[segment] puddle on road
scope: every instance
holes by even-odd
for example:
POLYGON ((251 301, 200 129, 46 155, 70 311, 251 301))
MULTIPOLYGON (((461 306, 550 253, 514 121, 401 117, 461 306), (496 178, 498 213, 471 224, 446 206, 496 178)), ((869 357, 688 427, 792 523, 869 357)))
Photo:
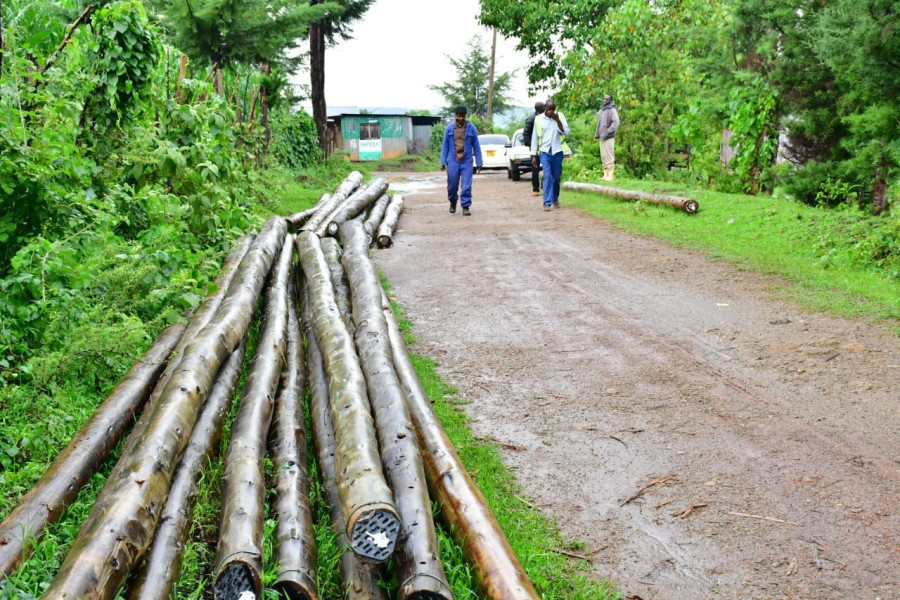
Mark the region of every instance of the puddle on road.
POLYGON ((390 182, 390 190, 406 194, 413 193, 417 193, 432 194, 445 187, 444 177, 433 175, 411 176, 406 181, 390 182))

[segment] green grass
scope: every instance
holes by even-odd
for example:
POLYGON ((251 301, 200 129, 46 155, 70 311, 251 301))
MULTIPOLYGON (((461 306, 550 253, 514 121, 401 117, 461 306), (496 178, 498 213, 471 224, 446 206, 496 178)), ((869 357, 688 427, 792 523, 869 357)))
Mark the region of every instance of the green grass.
POLYGON ((440 170, 440 166, 439 157, 433 157, 429 155, 411 154, 401 156, 377 162, 367 163, 362 163, 366 169, 370 169, 374 171, 415 172, 431 172, 440 170))
POLYGON ((890 265, 881 265, 871 258, 872 232, 887 222, 855 210, 837 210, 811 207, 778 197, 731 194, 686 188, 677 184, 616 179, 614 187, 685 196, 698 200, 700 208, 697 214, 689 215, 669 206, 630 202, 595 194, 563 191, 563 202, 633 233, 660 238, 678 247, 700 251, 712 258, 726 260, 742 268, 778 277, 772 284, 772 291, 807 308, 837 315, 893 320, 900 318, 900 279, 890 265))

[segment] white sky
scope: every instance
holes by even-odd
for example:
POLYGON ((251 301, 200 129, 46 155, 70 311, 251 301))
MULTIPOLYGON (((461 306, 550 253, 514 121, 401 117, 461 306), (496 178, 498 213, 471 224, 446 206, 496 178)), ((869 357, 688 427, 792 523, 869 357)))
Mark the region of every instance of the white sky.
MULTIPOLYGON (((442 96, 426 87, 452 81, 456 76, 456 71, 447 58, 447 54, 458 60, 467 53, 469 40, 476 34, 482 37, 485 53, 490 56, 491 31, 478 24, 477 17, 480 10, 479 0, 375 0, 363 18, 353 26, 353 38, 326 50, 325 66, 326 70, 325 89, 327 106, 396 107, 414 109, 432 109, 444 106, 442 96)), ((527 53, 515 50, 516 40, 507 40, 498 34, 496 68, 498 73, 516 70, 509 96, 513 105, 530 106, 535 102, 527 93, 527 79, 525 73, 528 63, 527 53)), ((297 83, 309 84, 308 71, 301 71, 295 79, 297 83)))

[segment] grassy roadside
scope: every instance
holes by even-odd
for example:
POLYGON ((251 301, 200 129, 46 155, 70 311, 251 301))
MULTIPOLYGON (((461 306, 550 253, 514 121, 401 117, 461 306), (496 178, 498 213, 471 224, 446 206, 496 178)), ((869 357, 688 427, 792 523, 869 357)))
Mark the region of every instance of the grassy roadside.
POLYGON ((900 313, 900 276, 892 265, 872 258, 880 252, 873 232, 886 223, 852 208, 840 210, 811 207, 778 197, 741 195, 690 189, 670 183, 617 179, 613 185, 620 188, 686 196, 698 200, 700 207, 698 213, 691 216, 670 207, 624 201, 601 195, 563 191, 562 202, 633 233, 660 238, 678 247, 700 251, 712 258, 724 259, 740 267, 776 276, 782 280, 772 285, 772 291, 807 308, 841 316, 867 317, 887 321, 896 328, 900 313))

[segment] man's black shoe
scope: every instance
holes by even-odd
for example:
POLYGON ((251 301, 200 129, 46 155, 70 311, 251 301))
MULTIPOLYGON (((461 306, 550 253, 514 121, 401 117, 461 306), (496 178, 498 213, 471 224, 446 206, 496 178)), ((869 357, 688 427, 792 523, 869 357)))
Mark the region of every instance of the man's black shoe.
POLYGON ((463 216, 471 216, 471 213, 469 209, 470 208, 464 207, 462 212, 463 216))
POLYGON ((449 211, 452 214, 456 212, 456 203, 451 202, 450 204, 449 211))
POLYGON ((553 208, 559 208, 560 206, 559 202, 554 200, 552 204, 553 208))

